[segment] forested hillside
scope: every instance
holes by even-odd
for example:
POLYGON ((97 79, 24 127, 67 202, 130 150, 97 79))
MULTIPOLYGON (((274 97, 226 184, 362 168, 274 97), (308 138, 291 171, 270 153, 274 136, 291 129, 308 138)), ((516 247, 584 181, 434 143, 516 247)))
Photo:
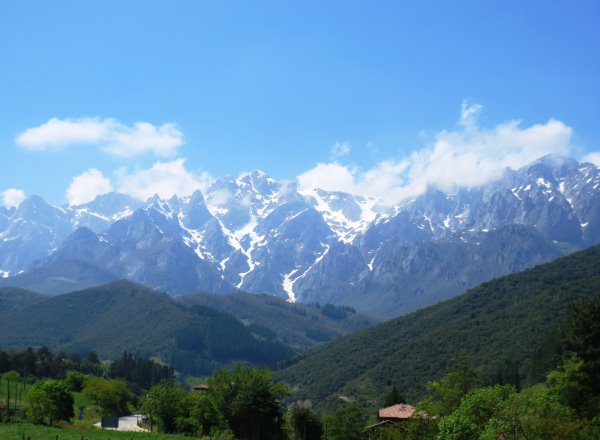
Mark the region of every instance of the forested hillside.
POLYGON ((310 399, 322 406, 336 405, 340 397, 356 400, 368 407, 380 404, 384 392, 394 384, 407 401, 415 401, 424 396, 426 382, 443 376, 449 367, 449 360, 459 352, 465 352, 472 356, 474 364, 482 367, 484 380, 490 383, 511 383, 521 386, 543 381, 545 375, 554 365, 555 355, 561 351, 559 337, 561 321, 569 310, 569 305, 580 299, 590 297, 600 292, 600 247, 596 246, 550 263, 485 283, 456 298, 393 320, 314 349, 303 358, 277 374, 297 391, 295 398, 310 399))
POLYGON ((188 307, 178 303, 169 296, 126 281, 120 281, 102 286, 40 300, 35 294, 24 293, 36 300, 0 310, 0 322, 12 331, 0 332, 0 347, 20 349, 30 346, 38 347, 43 345, 55 350, 84 353, 95 351, 103 358, 116 358, 126 351, 160 357, 183 373, 194 374, 206 374, 218 367, 237 361, 243 361, 265 366, 288 358, 295 352, 286 345, 276 340, 269 340, 254 335, 248 327, 232 316, 204 306, 196 305, 188 307))
POLYGON ((352 332, 374 325, 377 321, 358 313, 351 308, 317 304, 309 305, 288 302, 271 295, 261 294, 235 293, 227 295, 201 294, 183 296, 177 299, 183 303, 189 305, 197 304, 207 306, 232 315, 248 324, 251 330, 267 339, 278 339, 282 341, 296 349, 303 350, 317 345, 323 342, 330 341, 352 332))
POLYGON ((17 307, 30 305, 40 301, 44 300, 47 296, 20 288, 6 287, 0 287, 0 313, 17 307))

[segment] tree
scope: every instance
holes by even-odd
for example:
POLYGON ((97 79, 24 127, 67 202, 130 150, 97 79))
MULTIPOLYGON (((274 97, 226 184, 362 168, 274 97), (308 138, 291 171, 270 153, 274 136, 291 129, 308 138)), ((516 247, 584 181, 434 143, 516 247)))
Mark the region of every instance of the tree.
POLYGON ((66 373, 65 381, 70 388, 71 391, 77 392, 81 392, 83 388, 86 377, 85 375, 76 371, 71 370, 66 373))
POLYGON ((206 393, 197 393, 193 392, 185 397, 183 404, 185 415, 177 418, 176 422, 178 432, 182 432, 204 436, 209 436, 214 437, 227 432, 228 428, 227 422, 222 414, 217 407, 213 399, 206 393))
POLYGON ((1 378, 3 379, 1 380, 15 382, 21 379, 21 376, 18 371, 12 370, 2 374, 1 378))
POLYGON ((513 385, 495 386, 476 389, 464 396, 458 408, 449 415, 443 417, 438 426, 439 430, 439 438, 450 440, 468 440, 480 438, 481 434, 484 429, 487 422, 496 417, 500 411, 501 404, 509 398, 515 391, 513 385))
POLYGON ((168 366, 159 364, 151 360, 137 356, 125 351, 120 359, 114 361, 111 365, 108 373, 111 378, 118 378, 126 380, 131 387, 135 391, 147 390, 162 380, 167 379, 171 379, 175 376, 173 368, 168 366))
POLYGON ((464 353, 459 353, 454 359, 449 372, 440 381, 432 381, 427 384, 428 396, 420 405, 431 415, 447 416, 457 409, 460 404, 462 398, 479 385, 481 373, 480 369, 474 367, 469 356, 464 353))
POLYGON ((122 380, 108 380, 103 378, 91 376, 85 379, 83 389, 83 394, 95 402, 100 408, 103 416, 120 416, 128 413, 128 403, 132 400, 132 396, 127 387, 127 383, 122 380))
POLYGON ((184 400, 186 396, 185 391, 178 386, 173 379, 162 381, 152 387, 142 401, 142 410, 149 414, 152 420, 158 422, 159 427, 163 432, 172 433, 176 432, 177 425, 176 422, 178 417, 185 416, 185 411, 184 400))
POLYGON ((600 414, 600 295, 592 299, 587 299, 575 304, 572 308, 566 320, 563 335, 564 345, 570 355, 557 370, 550 375, 549 381, 556 389, 561 388, 563 402, 575 409, 582 416, 592 418, 600 414))
POLYGON ((218 370, 208 379, 209 393, 219 411, 223 414, 230 428, 238 438, 259 439, 266 439, 277 436, 280 426, 282 415, 280 411, 279 398, 287 393, 287 388, 282 384, 273 382, 271 370, 265 369, 260 369, 238 364, 232 370, 224 369, 218 370))
POLYGON ((308 404, 293 404, 288 410, 284 417, 286 430, 290 439, 293 440, 321 440, 323 433, 323 429, 322 424, 319 418, 310 408, 308 404))
POLYGON ((67 421, 74 417, 73 406, 74 400, 67 384, 62 381, 56 380, 46 380, 44 381, 39 381, 32 385, 25 395, 26 409, 27 416, 33 421, 37 423, 43 423, 48 419, 48 424, 52 425, 54 421, 62 420, 67 421))
POLYGON ((338 408, 331 414, 324 417, 325 424, 326 440, 360 440, 365 437, 363 416, 358 408, 355 404, 347 404, 338 408))
POLYGON ((539 384, 524 390, 519 393, 513 393, 505 400, 498 405, 496 413, 486 423, 479 438, 483 440, 495 440, 499 431, 503 431, 513 437, 528 439, 551 439, 570 440, 599 438, 595 436, 586 436, 587 426, 576 418, 574 411, 566 405, 561 404, 544 384, 539 384))

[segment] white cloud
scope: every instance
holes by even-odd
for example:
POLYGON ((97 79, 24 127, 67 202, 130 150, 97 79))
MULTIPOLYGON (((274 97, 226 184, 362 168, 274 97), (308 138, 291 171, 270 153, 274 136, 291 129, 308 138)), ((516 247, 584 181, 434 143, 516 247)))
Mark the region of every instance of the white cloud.
POLYGON ((18 207, 25 198, 25 192, 21 190, 12 188, 6 190, 1 193, 2 195, 3 203, 5 207, 18 207))
POLYGON ((592 152, 583 157, 583 161, 592 163, 600 167, 600 152, 592 152))
POLYGON ((337 141, 332 147, 331 150, 331 159, 335 159, 348 154, 350 153, 350 147, 348 141, 342 142, 337 141))
POLYGON ((218 189, 220 190, 213 191, 209 194, 207 194, 207 202, 211 205, 219 206, 227 204, 233 197, 230 191, 226 189, 218 189))
POLYGON ((126 171, 121 171, 118 180, 117 188, 119 192, 127 194, 142 200, 146 200, 156 194, 163 198, 169 198, 174 195, 183 196, 190 195, 196 190, 202 190, 207 188, 213 180, 211 176, 205 172, 195 175, 186 170, 184 164, 186 160, 181 158, 168 162, 156 162, 150 169, 138 170, 128 174, 126 171))
POLYGON ((94 168, 92 168, 73 178, 66 192, 66 198, 69 205, 80 205, 94 200, 97 196, 111 192, 113 188, 111 181, 107 178, 98 170, 94 168))
MULTIPOLYGON (((547 154, 569 155, 571 148, 572 129, 559 121, 551 119, 547 123, 523 127, 521 121, 510 121, 488 129, 479 126, 478 117, 482 109, 480 105, 463 102, 457 130, 440 132, 435 136, 433 144, 413 152, 403 159, 383 161, 367 171, 342 165, 337 162, 317 164, 314 168, 303 173, 297 178, 301 189, 320 187, 324 189, 350 192, 377 197, 390 203, 397 203, 420 194, 430 185, 450 192, 458 187, 481 185, 499 177, 507 167, 517 169, 547 154)), ((599 159, 595 156, 590 155, 591 159, 599 159)))
POLYGON ((357 191, 357 184, 354 180, 358 171, 336 162, 330 163, 319 163, 313 168, 301 174, 297 178, 300 189, 309 189, 318 188, 329 191, 343 191, 353 193, 357 191))
POLYGON ((21 147, 30 150, 58 150, 74 145, 86 144, 97 146, 104 151, 115 156, 129 157, 150 152, 162 157, 172 156, 183 143, 183 135, 176 125, 169 123, 158 126, 145 122, 136 122, 131 127, 111 118, 88 118, 61 119, 53 118, 40 126, 29 128, 17 136, 16 141, 21 147))

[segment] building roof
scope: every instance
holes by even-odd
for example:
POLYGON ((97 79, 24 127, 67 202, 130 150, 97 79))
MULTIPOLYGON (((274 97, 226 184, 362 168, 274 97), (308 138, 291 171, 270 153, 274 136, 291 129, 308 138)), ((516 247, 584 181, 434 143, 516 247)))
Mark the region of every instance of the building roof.
POLYGON ((204 384, 198 384, 200 385, 196 385, 192 386, 192 389, 195 390, 205 391, 209 389, 208 385, 204 384))
POLYGON ((378 414, 379 419, 408 419, 414 414, 415 410, 413 406, 406 404, 396 404, 385 408, 379 409, 378 414))

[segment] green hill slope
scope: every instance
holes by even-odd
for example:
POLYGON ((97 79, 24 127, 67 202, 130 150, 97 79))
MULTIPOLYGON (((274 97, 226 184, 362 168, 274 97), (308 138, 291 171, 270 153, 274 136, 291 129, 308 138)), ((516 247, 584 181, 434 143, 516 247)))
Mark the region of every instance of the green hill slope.
POLYGON ((277 341, 268 341, 255 337, 247 327, 230 315, 202 306, 187 307, 175 301, 169 296, 126 281, 119 281, 105 285, 45 299, 25 306, 8 309, 0 313, 0 320, 4 329, 0 334, 0 345, 5 349, 45 345, 54 350, 82 352, 94 350, 102 357, 115 358, 125 350, 151 356, 159 356, 183 372, 194 374, 210 373, 214 368, 236 361, 245 361, 257 364, 270 364, 293 356, 293 350, 277 341))
POLYGON ((375 325, 377 321, 362 315, 349 311, 336 314, 328 313, 329 307, 325 308, 301 304, 292 304, 271 295, 240 293, 225 295, 199 294, 180 297, 177 299, 187 305, 198 304, 207 306, 232 315, 236 317, 249 325, 251 330, 266 337, 275 338, 282 341, 298 350, 304 350, 324 342, 336 339, 349 333, 375 325))
POLYGON ((363 400, 362 404, 372 407, 378 405, 387 386, 393 383, 407 400, 414 401, 423 396, 427 380, 439 379, 446 371, 451 357, 461 350, 471 355, 475 364, 482 366, 486 379, 529 383, 540 380, 552 365, 554 356, 557 351, 559 325, 570 304, 582 297, 588 297, 600 292, 600 246, 589 249, 534 268, 485 283, 458 297, 343 338, 310 351, 305 357, 277 374, 297 391, 293 398, 312 400, 322 406, 334 405, 340 397, 363 400))
POLYGON ((36 303, 42 301, 47 298, 46 296, 38 293, 29 291, 21 288, 7 287, 0 287, 0 313, 7 312, 20 307, 25 307, 36 303))

